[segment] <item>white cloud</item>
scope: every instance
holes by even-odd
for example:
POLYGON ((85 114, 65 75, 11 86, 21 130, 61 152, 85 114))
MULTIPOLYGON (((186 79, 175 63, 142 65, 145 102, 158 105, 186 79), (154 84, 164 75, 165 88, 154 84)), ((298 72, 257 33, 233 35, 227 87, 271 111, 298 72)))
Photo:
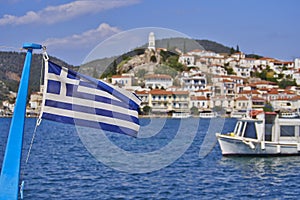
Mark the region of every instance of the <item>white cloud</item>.
POLYGON ((34 23, 43 23, 52 24, 57 22, 64 21, 86 14, 91 13, 95 13, 115 8, 129 5, 134 4, 139 2, 139 0, 84 0, 82 1, 76 1, 61 5, 57 6, 49 6, 42 10, 36 12, 34 11, 28 11, 25 15, 21 16, 9 15, 4 15, 0 20, 0 25, 6 25, 11 24, 16 25, 34 23))
POLYGON ((98 26, 98 28, 89 30, 84 32, 80 34, 76 34, 62 38, 50 38, 41 43, 42 44, 49 47, 50 45, 52 49, 62 48, 65 49, 75 47, 79 48, 82 47, 92 47, 103 41, 105 39, 121 31, 121 30, 116 27, 113 27, 106 23, 103 23, 98 26))

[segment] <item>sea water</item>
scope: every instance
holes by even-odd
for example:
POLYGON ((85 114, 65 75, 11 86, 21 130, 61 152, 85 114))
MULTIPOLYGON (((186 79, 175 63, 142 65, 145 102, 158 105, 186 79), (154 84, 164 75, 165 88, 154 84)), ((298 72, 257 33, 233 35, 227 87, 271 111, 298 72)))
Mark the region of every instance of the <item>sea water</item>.
MULTIPOLYGON (((157 133, 139 138, 134 138, 114 133, 107 133, 107 138, 123 151, 135 154, 146 153, 160 151, 163 155, 165 146, 171 145, 179 131, 187 131, 181 135, 190 135, 196 129, 196 133, 190 137, 192 141, 188 143, 188 147, 179 157, 169 164, 158 169, 142 173, 137 169, 137 173, 119 170, 122 166, 115 166, 99 161, 81 140, 76 127, 54 122, 44 121, 37 129, 30 155, 27 164, 26 159, 36 121, 33 117, 26 120, 21 171, 21 179, 25 181, 24 192, 24 199, 58 199, 62 200, 71 199, 82 199, 86 200, 97 199, 298 199, 300 195, 300 157, 274 157, 266 158, 244 157, 222 157, 218 144, 214 145, 213 139, 206 141, 207 144, 202 143, 209 130, 210 120, 193 118, 188 119, 141 119, 142 130, 157 133), (204 158, 199 158, 199 152, 203 144, 208 146, 208 155, 204 158), (184 120, 186 124, 184 129, 180 129, 180 124, 184 120), (209 146, 213 146, 211 152, 209 146)), ((0 160, 2 164, 10 122, 10 118, 0 118, 0 160)), ((235 120, 226 118, 223 131, 230 131, 234 128, 235 120)), ((128 163, 124 169, 135 169, 132 161, 124 159, 128 163)), ((146 160, 145 168, 153 162, 153 160, 146 160)), ((164 155, 167 159, 173 155, 164 155)))

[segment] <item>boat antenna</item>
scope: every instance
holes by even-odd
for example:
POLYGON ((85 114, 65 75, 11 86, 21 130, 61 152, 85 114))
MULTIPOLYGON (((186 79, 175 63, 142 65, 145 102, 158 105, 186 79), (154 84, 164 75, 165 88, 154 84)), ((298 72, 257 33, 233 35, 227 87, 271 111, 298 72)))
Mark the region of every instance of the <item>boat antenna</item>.
POLYGON ((22 74, 17 95, 14 112, 12 119, 8 137, 3 161, 2 165, 2 169, 0 179, 0 199, 4 199, 17 200, 18 198, 19 185, 20 171, 20 167, 22 152, 24 126, 25 122, 26 108, 26 104, 30 74, 30 69, 32 57, 32 53, 33 49, 42 49, 42 45, 38 44, 30 43, 24 43, 22 48, 27 50, 22 74))

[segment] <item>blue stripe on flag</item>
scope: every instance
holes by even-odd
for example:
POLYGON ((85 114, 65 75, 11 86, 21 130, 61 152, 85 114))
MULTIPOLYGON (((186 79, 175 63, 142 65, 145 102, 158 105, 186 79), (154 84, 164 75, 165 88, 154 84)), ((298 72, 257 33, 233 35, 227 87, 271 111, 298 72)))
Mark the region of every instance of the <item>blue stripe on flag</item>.
POLYGON ((92 128, 102 129, 103 130, 113 132, 117 132, 123 134, 129 135, 135 137, 137 136, 137 132, 134 130, 127 128, 109 124, 101 122, 90 121, 90 120, 79 119, 58 115, 53 114, 44 112, 42 116, 43 119, 46 119, 58 122, 65 123, 82 126, 92 128))
MULTIPOLYGON (((128 121, 135 122, 133 123, 139 124, 139 119, 136 117, 129 115, 104 109, 78 105, 69 103, 65 103, 57 101, 51 100, 46 100, 45 105, 46 106, 64 109, 79 112, 98 115, 114 118, 115 118, 128 121)), ((77 115, 73 116, 76 117, 76 116, 77 115)))
POLYGON ((57 75, 60 75, 62 68, 59 66, 51 62, 49 62, 49 66, 48 71, 49 73, 53 73, 57 75))
POLYGON ((47 93, 58 94, 60 94, 61 82, 52 80, 48 80, 48 82, 47 93))

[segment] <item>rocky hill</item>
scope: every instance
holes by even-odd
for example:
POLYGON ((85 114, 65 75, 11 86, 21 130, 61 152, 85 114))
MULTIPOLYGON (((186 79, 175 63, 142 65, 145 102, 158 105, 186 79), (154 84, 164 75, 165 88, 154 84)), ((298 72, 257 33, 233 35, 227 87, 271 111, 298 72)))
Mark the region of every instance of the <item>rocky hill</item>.
MULTIPOLYGON (((155 44, 157 48, 163 48, 168 49, 169 54, 179 54, 178 49, 183 53, 193 50, 198 49, 203 49, 208 51, 212 51, 218 53, 224 53, 229 54, 233 52, 233 48, 227 47, 219 43, 207 40, 194 40, 186 38, 171 38, 167 39, 156 40, 155 44)), ((106 58, 95 60, 91 62, 85 64, 80 67, 81 72, 94 77, 98 77, 101 76, 101 78, 115 74, 116 74, 117 66, 122 62, 130 57, 134 57, 134 56, 143 54, 148 45, 146 42, 145 44, 137 48, 132 51, 125 53, 122 55, 115 57, 106 58)))

